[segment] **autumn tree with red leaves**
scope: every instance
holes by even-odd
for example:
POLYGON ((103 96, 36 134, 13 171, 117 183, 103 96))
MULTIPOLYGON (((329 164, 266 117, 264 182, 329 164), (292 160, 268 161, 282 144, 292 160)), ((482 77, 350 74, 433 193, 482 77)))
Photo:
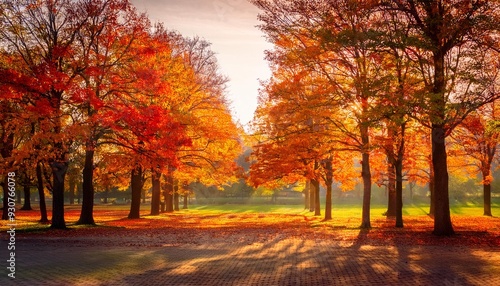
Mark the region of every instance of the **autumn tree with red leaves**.
POLYGON ((190 38, 185 38, 177 33, 164 30, 159 27, 156 37, 168 43, 171 49, 174 60, 170 61, 169 69, 163 74, 168 80, 172 93, 171 97, 162 103, 171 111, 173 115, 185 128, 186 134, 190 139, 192 144, 188 146, 181 146, 177 151, 178 165, 170 164, 164 169, 166 183, 164 193, 167 211, 171 212, 178 208, 179 190, 179 185, 194 182, 202 183, 206 185, 219 187, 237 181, 235 176, 237 169, 235 162, 242 150, 239 136, 244 132, 233 122, 226 98, 225 90, 228 79, 221 74, 215 53, 211 49, 211 44, 207 41, 198 37, 190 38))
MULTIPOLYGON (((464 168, 464 163, 470 162, 469 166, 474 166, 471 171, 480 173, 482 177, 483 193, 483 206, 484 210, 483 215, 488 216, 492 216, 491 209, 491 183, 493 179, 491 172, 493 162, 498 156, 497 146, 500 139, 500 131, 498 127, 500 114, 498 110, 498 101, 484 106, 468 116, 454 131, 451 136, 453 145, 451 148, 456 150, 453 155, 459 158, 463 163, 456 167, 464 168)), ((471 168, 465 168, 466 170, 471 168)))
POLYGON ((26 106, 25 112, 31 112, 37 114, 44 119, 40 129, 45 136, 51 151, 47 158, 52 170, 52 181, 53 207, 52 228, 66 228, 64 217, 64 184, 68 163, 68 155, 70 146, 74 137, 68 127, 71 127, 71 117, 67 108, 67 104, 71 99, 70 89, 74 87, 77 70, 74 64, 74 54, 73 45, 76 38, 76 34, 85 22, 85 18, 73 12, 73 1, 65 0, 61 1, 3 1, 1 12, 1 28, 0 36, 3 46, 16 57, 20 58, 16 65, 2 70, 2 82, 18 92, 23 94, 32 105, 26 106))
POLYGON ((126 71, 134 60, 138 60, 143 50, 139 51, 137 43, 141 37, 147 37, 147 31, 149 23, 146 17, 137 13, 129 1, 118 0, 114 1, 83 1, 74 5, 75 13, 85 16, 86 21, 77 34, 74 48, 78 55, 78 79, 82 82, 73 92, 80 117, 80 125, 85 138, 85 159, 83 167, 83 195, 82 210, 78 224, 94 224, 93 213, 94 191, 94 158, 96 149, 104 138, 115 131, 109 123, 109 110, 116 112, 124 112, 128 110, 120 110, 121 105, 117 105, 116 102, 126 102, 131 96, 133 87, 131 83, 130 73, 126 71))
MULTIPOLYGON (((219 74, 214 52, 210 51, 208 42, 194 39, 190 42, 174 33, 168 33, 159 25, 152 28, 146 16, 138 13, 128 0, 95 1, 85 0, 45 1, 3 1, 1 8, 1 40, 3 47, 0 67, 3 111, 2 118, 2 163, 15 162, 28 158, 37 165, 36 173, 41 193, 46 186, 53 195, 52 228, 65 228, 64 213, 64 183, 71 155, 83 154, 83 202, 79 224, 94 224, 93 214, 95 158, 112 158, 131 174, 132 200, 130 217, 138 217, 142 186, 150 169, 158 179, 157 172, 180 168, 180 164, 196 170, 196 180, 218 177, 217 183, 228 182, 235 170, 234 160, 239 150, 238 129, 233 122, 224 96, 225 78, 219 74), (12 118, 21 118, 31 129, 22 130, 14 128, 12 118), (48 183, 44 170, 46 165, 51 166, 52 180, 48 183), (22 143, 14 155, 14 139, 22 143)), ((105 184, 107 171, 100 169, 101 183, 105 184)), ((157 186, 155 181, 155 205, 159 204, 157 186)))

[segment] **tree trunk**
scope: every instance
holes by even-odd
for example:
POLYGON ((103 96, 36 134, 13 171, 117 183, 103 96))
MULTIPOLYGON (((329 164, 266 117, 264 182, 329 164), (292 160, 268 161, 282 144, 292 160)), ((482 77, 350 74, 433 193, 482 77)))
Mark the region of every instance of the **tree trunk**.
MULTIPOLYGON (((15 198, 16 198, 16 202, 17 204, 21 204, 22 202, 22 195, 23 193, 20 189, 19 191, 17 190, 14 192, 16 193, 15 198)), ((23 191, 24 189, 24 184, 23 186, 23 191)))
POLYGON ((325 216, 324 220, 331 220, 332 218, 332 182, 330 181, 331 182, 326 182, 326 192, 325 211, 325 216))
POLYGON ((307 179, 305 188, 303 192, 304 194, 304 209, 308 209, 310 202, 309 204, 310 194, 309 196, 310 188, 310 181, 308 180, 307 179))
MULTIPOLYGON (((50 228, 55 229, 66 229, 66 225, 64 215, 64 185, 65 177, 68 167, 68 161, 64 160, 53 162, 51 164, 52 170, 53 188, 52 193, 53 197, 52 212, 52 222, 50 228)), ((55 148, 60 149, 61 148, 55 148)))
POLYGON ((326 192, 325 213, 325 220, 331 220, 332 218, 332 189, 333 177, 332 162, 332 158, 328 158, 325 163, 326 179, 325 181, 327 189, 326 192))
MULTIPOLYGON (((23 210, 32 210, 31 203, 31 192, 30 194, 31 188, 30 183, 32 182, 27 181, 23 186, 24 199, 24 203, 22 208, 20 209, 23 210)), ((28 178, 25 179, 29 180, 28 178)))
POLYGON ((159 215, 160 213, 160 208, 161 192, 160 183, 161 185, 160 179, 161 181, 161 173, 158 171, 153 169, 152 172, 152 188, 151 209, 151 215, 159 215))
POLYGON ((174 202, 174 209, 175 211, 179 211, 180 210, 179 207, 179 201, 178 184, 177 180, 174 184, 174 198, 173 196, 174 202))
POLYGON ((403 193, 403 162, 405 150, 405 137, 406 123, 402 123, 400 126, 401 130, 400 132, 401 138, 398 148, 395 164, 396 186, 396 227, 403 228, 403 217, 402 213, 403 203, 403 197, 402 199, 403 193))
POLYGON ((369 139, 368 128, 365 123, 361 123, 360 129, 360 133, 363 145, 362 156, 362 169, 363 191, 362 221, 361 228, 371 228, 370 217, 371 193, 371 181, 370 158, 370 154, 368 149, 369 145, 369 139))
MULTIPOLYGON (((454 234, 453 227, 451 221, 449 205, 449 178, 447 164, 447 157, 445 141, 446 130, 444 128, 443 122, 445 118, 446 108, 446 99, 444 94, 446 89, 445 76, 445 64, 446 50, 442 47, 442 43, 436 43, 439 48, 433 54, 434 76, 433 90, 430 96, 430 116, 432 123, 431 137, 432 147, 432 162, 434 173, 434 229, 433 234, 438 235, 450 235, 454 234)), ((440 31, 430 31, 437 34, 440 31)))
POLYGON ((142 188, 142 167, 140 166, 135 166, 137 167, 133 169, 131 173, 131 204, 130 211, 128 217, 130 219, 136 219, 140 218, 140 208, 142 188))
POLYGON ((173 179, 172 174, 168 173, 170 174, 166 175, 166 188, 164 192, 165 198, 165 211, 168 213, 170 213, 174 211, 173 202, 173 191, 174 193, 173 179))
POLYGON ((103 192, 103 203, 106 204, 108 203, 110 189, 107 186, 103 192))
POLYGON ((8 199, 10 196, 9 197, 8 180, 8 176, 4 176, 4 179, 2 183, 3 195, 3 203, 2 216, 2 220, 7 220, 9 219, 8 214, 8 199))
POLYGON ((435 206, 434 215, 434 229, 433 234, 438 235, 450 235, 454 234, 453 225, 452 227, 449 204, 449 195, 448 184, 449 178, 447 168, 447 160, 446 147, 444 137, 445 133, 441 125, 433 125, 432 134, 432 154, 434 173, 434 202, 435 206))
POLYGON ((310 184, 309 182, 309 211, 312 212, 314 211, 315 207, 315 188, 313 184, 312 185, 312 180, 309 180, 310 184))
POLYGON ((392 152, 388 152, 387 155, 388 164, 387 168, 388 178, 388 183, 387 187, 388 193, 388 208, 386 213, 386 217, 395 217, 396 215, 396 183, 395 176, 396 178, 394 162, 395 160, 393 154, 392 156, 392 152))
POLYGON ((396 206, 396 222, 395 226, 401 228, 403 227, 403 217, 402 213, 403 203, 402 194, 403 172, 403 166, 402 155, 401 158, 396 161, 395 169, 396 173, 396 206))
POLYGON ((320 194, 320 188, 319 181, 315 179, 311 180, 311 182, 314 188, 314 208, 315 216, 321 216, 320 194))
MULTIPOLYGON (((66 229, 66 225, 64 215, 64 195, 65 187, 64 189, 65 178, 68 168, 69 163, 66 143, 55 139, 52 143, 53 144, 54 152, 57 154, 54 161, 49 163, 52 170, 52 179, 53 183, 52 188, 52 195, 53 199, 52 206, 52 222, 50 227, 53 229, 66 229)), ((51 104, 55 111, 55 125, 52 133, 57 136, 63 133, 62 128, 61 104, 63 92, 56 90, 51 90, 50 95, 52 100, 51 104)))
POLYGON ((69 184, 69 204, 72 205, 74 204, 75 193, 76 187, 76 179, 74 175, 70 175, 69 178, 68 182, 69 184))
POLYGON ((434 196, 435 190, 435 183, 434 168, 432 162, 432 154, 431 157, 429 161, 430 161, 429 183, 430 201, 429 216, 433 218, 434 218, 435 208, 435 200, 434 196))
POLYGON ((80 204, 82 199, 82 189, 83 187, 80 181, 78 184, 77 182, 77 204, 80 204))
POLYGON ((85 159, 83 171, 83 197, 80 217, 76 224, 96 225, 93 217, 94 195, 93 177, 94 155, 94 146, 93 142, 87 142, 87 149, 85 153, 85 159))
POLYGON ((40 222, 43 223, 48 223, 49 221, 48 219, 46 206, 44 189, 42 169, 41 163, 39 162, 38 162, 36 167, 37 185, 39 197, 39 204, 41 217, 40 222))
POLYGON ((408 185, 409 187, 410 199, 413 204, 414 201, 414 192, 415 182, 411 181, 410 181, 408 185))
POLYGON ((491 207, 491 184, 484 184, 483 186, 484 204, 484 211, 483 215, 486 216, 492 216, 491 207))
POLYGON ((188 209, 188 193, 185 193, 183 196, 183 209, 188 209))
POLYGON ((108 204, 109 190, 107 187, 103 192, 103 204, 108 204))
MULTIPOLYGON (((492 216, 491 207, 491 185, 488 181, 487 185, 486 183, 483 183, 483 207, 484 211, 483 215, 486 216, 492 216)), ((483 172, 482 177, 483 175, 483 181, 489 175, 489 167, 487 172, 483 172)))

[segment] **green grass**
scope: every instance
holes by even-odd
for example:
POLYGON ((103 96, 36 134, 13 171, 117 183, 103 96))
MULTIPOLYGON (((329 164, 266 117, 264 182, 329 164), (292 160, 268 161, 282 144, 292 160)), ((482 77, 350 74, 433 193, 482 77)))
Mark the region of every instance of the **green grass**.
POLYGON ((227 204, 223 205, 204 205, 200 206, 196 205, 191 206, 187 211, 196 211, 212 213, 269 213, 292 214, 299 214, 306 213, 302 205, 248 205, 227 204))
MULTIPOLYGON (((309 210, 304 209, 304 206, 300 205, 248 205, 227 204, 223 205, 213 205, 191 206, 189 210, 185 210, 185 212, 213 214, 218 213, 265 213, 288 214, 313 215, 313 212, 309 212, 309 210)), ((332 207, 332 214, 337 217, 346 217, 361 216, 362 211, 361 206, 355 205, 341 205, 332 207)), ((382 215, 385 211, 387 207, 379 206, 372 206, 371 211, 372 215, 382 215)), ((322 216, 324 213, 324 204, 321 209, 322 216)), ((410 213, 417 213, 419 212, 412 209, 410 213)))
MULTIPOLYGON (((194 205, 184 212, 215 214, 216 213, 269 213, 290 214, 313 215, 301 205, 248 205, 226 204, 224 205, 194 205)), ((332 216, 340 218, 360 217, 362 213, 361 205, 344 204, 336 205, 334 204, 332 208, 332 216)), ((452 205, 450 209, 451 215, 482 216, 484 208, 480 205, 462 204, 460 205, 452 205)), ((403 215, 414 216, 427 215, 429 211, 429 205, 412 204, 403 206, 403 215)), ((373 204, 370 212, 372 217, 383 217, 383 213, 387 210, 387 206, 378 204, 373 204)), ((494 216, 500 216, 500 206, 492 205, 492 211, 494 216)), ((324 216, 324 205, 322 205, 321 212, 324 216)))
MULTIPOLYGON (((163 214, 160 216, 149 216, 150 204, 143 204, 141 207, 142 218, 149 219, 161 219, 167 216, 181 216, 185 215, 190 216, 215 216, 223 214, 249 214, 257 215, 266 214, 293 215, 304 216, 305 220, 313 219, 318 222, 323 219, 325 212, 323 203, 320 216, 315 217, 314 212, 304 209, 304 205, 242 204, 204 205, 190 205, 188 209, 179 211, 169 214, 163 214)), ((361 204, 334 204, 332 208, 332 216, 334 220, 331 224, 335 227, 357 227, 361 220, 362 212, 362 208, 361 204)), ((119 220, 125 218, 129 209, 129 205, 110 205, 97 204, 94 209, 96 219, 101 222, 106 221, 119 220)), ((50 225, 46 224, 40 224, 37 220, 39 219, 38 212, 35 210, 30 212, 30 216, 22 211, 16 212, 17 224, 16 229, 26 232, 42 232, 47 230, 50 225)), ((478 204, 462 203, 451 205, 450 211, 452 216, 467 217, 483 217, 483 206, 478 204)), ((403 208, 403 215, 407 217, 423 217, 427 216, 429 210, 429 206, 425 204, 406 204, 403 208)), ((85 227, 73 225, 78 218, 81 205, 66 205, 67 216, 66 220, 68 227, 72 228, 85 227)), ((372 221, 379 220, 386 220, 384 214, 387 209, 387 205, 374 203, 371 207, 370 214, 372 221)), ((496 220, 500 215, 500 205, 496 203, 492 205, 492 213, 496 220)), ((9 229, 5 220, 0 223, 0 230, 5 230, 9 229)))

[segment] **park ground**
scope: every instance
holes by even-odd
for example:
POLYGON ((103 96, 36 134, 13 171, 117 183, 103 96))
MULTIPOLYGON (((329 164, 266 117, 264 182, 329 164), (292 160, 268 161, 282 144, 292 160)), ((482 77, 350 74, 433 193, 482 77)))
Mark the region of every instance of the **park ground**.
MULTIPOLYGON (((457 234, 450 237, 436 237, 432 235, 433 221, 426 213, 427 207, 415 205, 405 206, 404 229, 393 228, 394 220, 383 217, 384 206, 372 206, 372 229, 360 230, 360 207, 346 205, 334 207, 333 220, 325 221, 298 206, 261 205, 257 206, 226 205, 220 206, 196 206, 170 214, 164 213, 158 216, 148 216, 148 205, 143 205, 142 218, 131 220, 126 218, 128 211, 127 206, 97 205, 95 209, 96 226, 74 226, 79 216, 79 206, 66 206, 67 230, 48 230, 49 226, 37 223, 39 211, 17 211, 16 216, 16 279, 7 278, 6 267, 2 267, 0 285, 341 285, 500 285, 500 207, 493 207, 494 217, 483 217, 481 207, 464 205, 452 207, 452 220, 457 234)), ((8 259, 6 223, 1 222, 1 261, 8 259)))

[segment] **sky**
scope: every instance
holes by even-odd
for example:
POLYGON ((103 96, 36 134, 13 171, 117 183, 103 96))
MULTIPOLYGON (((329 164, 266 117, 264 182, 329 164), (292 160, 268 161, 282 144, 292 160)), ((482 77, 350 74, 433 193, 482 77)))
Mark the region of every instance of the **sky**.
POLYGON ((252 120, 257 103, 258 90, 260 86, 259 81, 268 79, 270 75, 270 69, 264 58, 264 50, 272 48, 271 44, 266 41, 262 32, 255 26, 260 23, 257 19, 258 9, 246 0, 132 0, 131 2, 136 6, 139 12, 145 12, 153 23, 162 22, 167 29, 179 31, 183 36, 189 37, 198 36, 212 43, 212 49, 216 54, 222 73, 230 79, 227 91, 231 106, 233 118, 248 129, 246 125, 252 120))

